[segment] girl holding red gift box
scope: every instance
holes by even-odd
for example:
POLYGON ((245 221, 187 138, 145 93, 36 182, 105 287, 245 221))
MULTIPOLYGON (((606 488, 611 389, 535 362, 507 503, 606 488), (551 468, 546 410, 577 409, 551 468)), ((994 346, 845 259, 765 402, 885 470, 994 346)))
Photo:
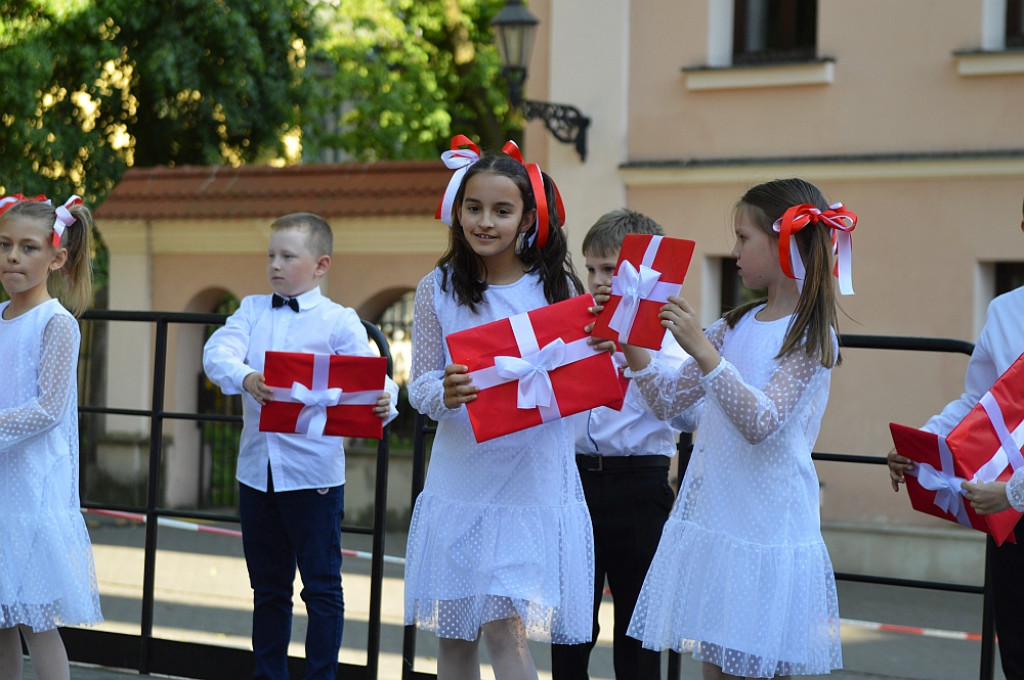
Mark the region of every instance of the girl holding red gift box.
POLYGON ((466 137, 458 136, 442 158, 456 171, 437 215, 451 226, 449 247, 435 268, 417 286, 414 310, 411 405, 439 422, 424 488, 416 502, 408 539, 405 576, 405 623, 432 631, 439 636, 438 678, 479 679, 479 639, 483 637, 498 679, 526 679, 538 677, 526 639, 572 643, 588 641, 591 630, 593 547, 590 519, 573 459, 573 428, 563 418, 477 444, 464 404, 475 399, 477 390, 464 366, 451 363, 444 336, 573 297, 583 287, 568 258, 566 237, 560 228, 565 216, 554 183, 533 164, 525 165, 515 144, 507 144, 503 154, 483 155, 466 137))
POLYGON ((77 372, 81 334, 74 315, 83 312, 91 299, 90 234, 92 227, 90 212, 77 196, 55 209, 43 196, 28 200, 19 195, 0 198, 0 280, 10 299, 0 305, 0 343, 4 356, 4 388, 0 392, 0 559, 0 677, 22 677, 22 639, 26 644, 38 679, 47 680, 69 677, 68 658, 57 627, 102 622, 91 544, 80 510, 77 372), (49 287, 57 291, 72 313, 51 295, 49 287))
POLYGON ((702 661, 704 678, 782 676, 826 673, 841 666, 838 603, 831 561, 820 533, 818 482, 810 454, 828 398, 831 368, 839 362, 833 271, 847 289, 849 259, 842 254, 849 241, 834 234, 852 229, 857 217, 838 206, 829 206, 817 187, 798 179, 772 181, 752 188, 739 200, 734 217, 736 244, 733 252, 744 286, 767 289, 767 298, 735 309, 703 332, 695 309, 683 298, 672 296, 659 317, 691 358, 678 369, 669 368, 645 349, 623 345, 635 386, 656 416, 669 418, 702 401, 703 411, 692 456, 634 612, 628 633, 652 649, 674 648, 702 661))

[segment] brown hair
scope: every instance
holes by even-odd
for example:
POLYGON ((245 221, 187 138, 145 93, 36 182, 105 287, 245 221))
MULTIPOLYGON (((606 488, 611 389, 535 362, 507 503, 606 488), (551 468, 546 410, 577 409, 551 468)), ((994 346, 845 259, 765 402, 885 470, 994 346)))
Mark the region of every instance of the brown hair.
MULTIPOLYGON (((68 206, 69 211, 76 220, 66 227, 60 241, 60 247, 67 249, 67 258, 63 266, 47 278, 47 288, 51 295, 59 299, 76 317, 86 310, 92 301, 91 236, 93 225, 91 211, 83 204, 68 206)), ((56 210, 52 205, 39 201, 19 201, 6 210, 0 217, 0 222, 15 218, 34 222, 49 234, 53 233, 53 225, 56 219, 56 210)), ((45 240, 52 249, 52 243, 49 237, 45 240)))
POLYGON ((660 236, 664 235, 664 230, 656 221, 642 213, 623 208, 604 213, 590 228, 584 238, 581 251, 585 254, 589 252, 600 257, 608 256, 620 249, 625 236, 629 233, 660 236))
POLYGON ((291 229, 296 229, 304 231, 307 237, 307 246, 312 254, 317 257, 325 255, 330 256, 333 252, 333 232, 327 222, 321 217, 313 213, 299 212, 282 216, 273 222, 271 226, 271 231, 281 231, 291 229))
MULTIPOLYGON (((809 356, 819 357, 822 365, 829 368, 841 363, 841 356, 834 347, 833 333, 838 333, 837 309, 833 276, 832 244, 830 229, 823 224, 810 224, 794 235, 805 269, 805 275, 796 309, 777 357, 781 357, 802 346, 809 356)), ((815 186, 801 179, 771 180, 748 190, 736 205, 736 212, 743 211, 766 233, 779 241, 773 225, 789 207, 802 204, 812 204, 820 210, 827 210, 829 206, 821 191, 815 186)), ((742 316, 765 300, 758 300, 733 309, 724 316, 729 326, 734 326, 742 316)))

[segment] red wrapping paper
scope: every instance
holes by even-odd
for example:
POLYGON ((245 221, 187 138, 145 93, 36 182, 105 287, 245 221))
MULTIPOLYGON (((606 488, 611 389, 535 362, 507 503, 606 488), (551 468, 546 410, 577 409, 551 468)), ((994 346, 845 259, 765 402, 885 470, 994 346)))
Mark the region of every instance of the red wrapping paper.
POLYGON ((916 470, 905 475, 907 488, 913 507, 917 510, 963 524, 992 535, 998 545, 1007 540, 1014 542, 1013 529, 1023 514, 1012 509, 986 515, 977 514, 963 496, 927 486, 937 486, 932 470, 955 476, 948 484, 954 487, 949 490, 959 492, 959 481, 963 479, 985 482, 1009 480, 1014 470, 1024 464, 1020 448, 1013 434, 1024 421, 1024 354, 1009 368, 945 439, 951 459, 947 464, 948 470, 943 471, 941 441, 936 434, 893 423, 890 427, 897 452, 919 464, 916 470), (932 468, 921 471, 922 464, 932 468))
POLYGON ((387 360, 383 357, 349 356, 267 351, 265 357, 264 373, 266 384, 275 389, 275 401, 266 403, 261 409, 259 431, 301 434, 312 438, 319 436, 345 436, 381 439, 383 435, 383 420, 372 412, 380 394, 385 391, 387 360))
POLYGON ((598 337, 656 350, 661 348, 665 330, 658 316, 669 295, 678 295, 689 265, 695 244, 692 240, 636 234, 627 234, 623 241, 612 283, 613 292, 597 319, 593 334, 598 337))
MULTIPOLYGON (((518 315, 448 335, 446 340, 453 363, 466 365, 475 383, 481 388, 475 400, 467 404, 468 415, 477 441, 481 442, 599 406, 621 407, 623 399, 623 382, 609 352, 594 350, 587 342, 588 335, 583 329, 595 319, 589 309, 594 303, 592 296, 587 294, 518 315), (550 370, 542 370, 524 379, 497 376, 499 366, 521 358, 542 363, 542 356, 557 351, 558 340, 564 344, 565 356, 550 370), (531 385, 544 382, 550 380, 551 400, 548 405, 520 406, 531 401, 531 385), (524 399, 520 399, 520 392, 527 392, 524 399)), ((548 394, 545 387, 540 387, 541 399, 548 394)))

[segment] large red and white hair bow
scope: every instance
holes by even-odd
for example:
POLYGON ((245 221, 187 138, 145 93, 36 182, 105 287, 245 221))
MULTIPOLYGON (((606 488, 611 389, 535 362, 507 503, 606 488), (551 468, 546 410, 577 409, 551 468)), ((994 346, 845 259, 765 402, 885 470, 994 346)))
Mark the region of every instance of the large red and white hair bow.
MULTIPOLYGON (((435 215, 447 225, 452 227, 452 214, 457 193, 469 168, 480 160, 481 154, 479 146, 463 134, 452 137, 450 150, 443 152, 441 158, 448 168, 454 170, 435 215)), ((537 206, 536 228, 529 241, 531 246, 535 239, 539 248, 545 247, 549 236, 550 212, 543 183, 543 178, 539 165, 535 163, 525 163, 520 149, 514 141, 510 140, 502 147, 502 152, 522 164, 526 169, 537 206)), ((556 211, 559 227, 565 224, 565 210, 560 193, 552 181, 557 202, 556 211)))
POLYGON ((43 195, 38 195, 34 197, 27 197, 20 193, 16 193, 8 196, 4 196, 0 197, 0 215, 15 204, 21 202, 44 202, 49 203, 48 199, 43 195))
POLYGON ((55 219, 53 226, 53 244, 54 248, 59 248, 65 228, 73 224, 77 218, 70 212, 69 208, 82 204, 82 198, 76 195, 72 195, 63 205, 57 207, 55 219))
POLYGON ((838 278, 840 294, 847 295, 854 294, 852 283, 852 233, 857 223, 857 215, 847 210, 842 203, 835 203, 823 211, 810 204, 801 204, 790 207, 773 225, 773 230, 779 234, 779 248, 780 264, 785 275, 796 280, 801 291, 805 270, 794 235, 809 224, 822 224, 831 230, 831 237, 835 259, 834 275, 838 278))
POLYGON ((441 158, 448 168, 454 170, 438 208, 435 217, 449 226, 452 226, 452 214, 456 195, 468 169, 480 159, 480 149, 478 145, 464 135, 460 134, 453 137, 451 141, 451 149, 442 153, 441 158))
MULTIPOLYGON (((543 176, 539 165, 535 163, 525 163, 520 150, 515 142, 511 140, 504 145, 502 151, 522 163, 527 171, 537 207, 536 228, 528 242, 532 246, 535 239, 539 248, 544 248, 549 238, 550 220, 550 207, 548 203, 543 181, 543 176)), ((565 210, 561 195, 553 180, 551 180, 556 199, 556 216, 559 227, 565 226, 565 210)))

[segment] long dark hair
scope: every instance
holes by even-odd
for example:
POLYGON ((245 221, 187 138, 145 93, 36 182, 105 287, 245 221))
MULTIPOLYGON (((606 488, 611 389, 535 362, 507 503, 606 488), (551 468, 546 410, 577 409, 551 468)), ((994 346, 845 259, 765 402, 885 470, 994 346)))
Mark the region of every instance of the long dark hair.
MULTIPOLYGON (((567 238, 558 223, 556 189, 550 177, 542 173, 545 194, 549 211, 548 239, 544 247, 539 249, 536 238, 531 246, 525 245, 517 255, 530 273, 537 272, 542 280, 545 297, 549 303, 565 300, 577 294, 584 289, 568 255, 567 238)), ((482 302, 486 287, 486 266, 467 241, 458 217, 458 211, 453 208, 448 249, 437 262, 442 272, 441 288, 446 291, 450 282, 458 303, 467 306, 476 313, 476 305, 482 302)), ((473 176, 482 173, 491 173, 509 178, 519 188, 523 201, 523 214, 536 210, 537 204, 525 166, 509 155, 488 153, 468 169, 454 199, 454 206, 460 205, 464 197, 466 185, 473 176)), ((526 231, 525 240, 529 240, 536 230, 535 224, 526 231)))
MULTIPOLYGON (((833 274, 832 242, 830 229, 822 224, 809 224, 794 235, 805 269, 801 293, 777 359, 803 346, 809 356, 818 357, 823 366, 830 368, 841 363, 841 356, 833 346, 833 332, 839 333, 833 274)), ((773 225, 789 207, 802 204, 811 204, 824 212, 829 206, 821 190, 804 180, 794 178, 767 182, 749 189, 737 203, 736 211, 745 211, 762 230, 778 241, 773 225)), ((762 299, 737 307, 723 317, 732 328, 744 314, 766 301, 762 299)))

